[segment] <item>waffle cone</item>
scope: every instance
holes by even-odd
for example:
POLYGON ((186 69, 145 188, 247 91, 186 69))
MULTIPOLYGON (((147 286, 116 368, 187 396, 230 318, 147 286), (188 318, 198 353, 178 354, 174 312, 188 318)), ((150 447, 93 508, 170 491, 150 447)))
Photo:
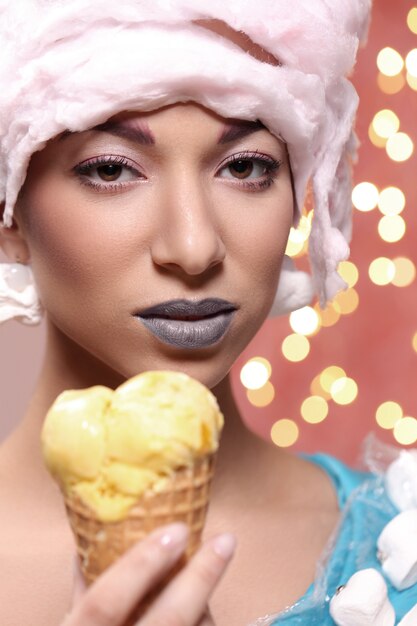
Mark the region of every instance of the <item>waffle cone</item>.
POLYGON ((211 454, 196 460, 192 466, 178 469, 167 481, 162 490, 157 492, 149 489, 141 496, 123 520, 114 522, 104 522, 98 519, 92 510, 75 494, 65 495, 65 503, 70 524, 76 540, 81 567, 86 583, 90 584, 128 549, 158 527, 175 522, 185 522, 189 528, 189 541, 181 566, 199 547, 209 501, 209 491, 215 463, 215 455, 211 454))

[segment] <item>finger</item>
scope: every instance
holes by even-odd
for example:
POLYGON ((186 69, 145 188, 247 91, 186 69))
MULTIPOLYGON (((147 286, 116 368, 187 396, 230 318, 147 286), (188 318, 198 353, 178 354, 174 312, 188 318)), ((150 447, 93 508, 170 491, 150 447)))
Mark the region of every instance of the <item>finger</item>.
POLYGON ((159 597, 157 601, 153 604, 140 622, 140 626, 160 626, 164 625, 177 626, 194 626, 205 619, 204 626, 212 626, 213 622, 206 615, 208 601, 224 572, 234 553, 236 541, 232 534, 224 534, 207 541, 184 569, 180 572, 164 590, 159 597))
POLYGON ((188 535, 188 527, 180 522, 157 530, 131 549, 103 574, 89 588, 70 614, 65 622, 65 626, 119 626, 126 622, 128 617, 140 601, 155 584, 164 577, 177 561, 186 548, 188 535))

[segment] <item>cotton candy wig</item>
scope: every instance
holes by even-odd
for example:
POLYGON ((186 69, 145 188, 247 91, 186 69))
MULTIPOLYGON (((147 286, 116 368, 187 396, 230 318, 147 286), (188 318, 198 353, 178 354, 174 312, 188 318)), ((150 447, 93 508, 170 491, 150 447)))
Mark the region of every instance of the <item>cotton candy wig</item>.
MULTIPOLYGON (((260 121, 274 134, 286 141, 294 180, 297 217, 302 210, 307 186, 311 182, 315 212, 309 246, 314 286, 323 305, 345 284, 337 273, 338 264, 348 256, 351 230, 350 163, 355 154, 356 140, 352 130, 358 101, 354 88, 346 77, 353 67, 359 42, 366 32, 371 0, 93 0, 0 0, 0 202, 5 202, 4 225, 10 227, 15 203, 24 180, 31 155, 44 147, 47 141, 65 131, 83 131, 104 122, 116 113, 133 110, 149 111, 176 102, 195 101, 225 117, 260 121), (244 33, 252 49, 245 49, 234 41, 233 33, 244 33)), ((282 311, 301 306, 302 300, 311 296, 303 278, 291 271, 286 263, 281 279, 276 308, 282 311), (305 295, 297 296, 298 280, 305 295)))

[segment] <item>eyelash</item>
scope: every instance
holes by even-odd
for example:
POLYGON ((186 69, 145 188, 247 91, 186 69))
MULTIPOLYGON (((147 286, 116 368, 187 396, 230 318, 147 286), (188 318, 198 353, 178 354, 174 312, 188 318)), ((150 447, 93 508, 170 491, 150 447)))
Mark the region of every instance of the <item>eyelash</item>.
POLYGON ((113 165, 122 166, 134 174, 138 180, 144 180, 145 178, 139 171, 137 167, 129 160, 124 157, 117 155, 106 155, 86 160, 73 168, 74 173, 79 177, 81 184, 94 189, 95 191, 102 192, 107 192, 116 191, 130 183, 128 182, 119 182, 104 184, 106 183, 101 184, 94 181, 89 177, 94 169, 104 165, 113 165))
MULTIPOLYGON (((260 191, 269 188, 273 183, 282 164, 282 161, 274 159, 267 155, 256 150, 254 151, 237 153, 226 158, 219 166, 216 173, 217 174, 229 166, 240 161, 246 161, 261 165, 265 168, 265 173, 256 180, 229 179, 231 184, 249 191, 260 191)), ((129 160, 124 157, 117 155, 106 155, 86 160, 73 168, 74 173, 78 176, 81 184, 91 188, 98 192, 110 192, 119 190, 124 187, 129 186, 133 181, 116 182, 105 184, 97 183, 91 179, 91 174, 94 169, 104 165, 115 165, 122 166, 131 172, 136 175, 136 180, 146 180, 145 176, 141 174, 135 165, 129 160)))

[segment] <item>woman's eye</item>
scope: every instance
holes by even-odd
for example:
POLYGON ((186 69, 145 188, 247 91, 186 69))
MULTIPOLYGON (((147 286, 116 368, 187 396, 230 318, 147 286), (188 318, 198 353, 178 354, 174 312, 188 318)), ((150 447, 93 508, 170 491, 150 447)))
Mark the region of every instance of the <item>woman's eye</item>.
POLYGON ((82 183, 98 188, 107 189, 112 188, 116 185, 120 186, 146 178, 143 174, 130 163, 121 158, 112 157, 104 161, 97 159, 84 162, 75 167, 74 170, 82 183))
POLYGON ((114 164, 108 164, 97 167, 97 175, 104 181, 109 182, 113 182, 118 180, 122 176, 123 172, 123 166, 114 164))
POLYGON ((248 181, 265 178, 277 168, 277 164, 271 160, 271 162, 264 160, 252 158, 240 158, 229 162, 220 169, 219 176, 223 178, 239 180, 248 180, 248 181))

